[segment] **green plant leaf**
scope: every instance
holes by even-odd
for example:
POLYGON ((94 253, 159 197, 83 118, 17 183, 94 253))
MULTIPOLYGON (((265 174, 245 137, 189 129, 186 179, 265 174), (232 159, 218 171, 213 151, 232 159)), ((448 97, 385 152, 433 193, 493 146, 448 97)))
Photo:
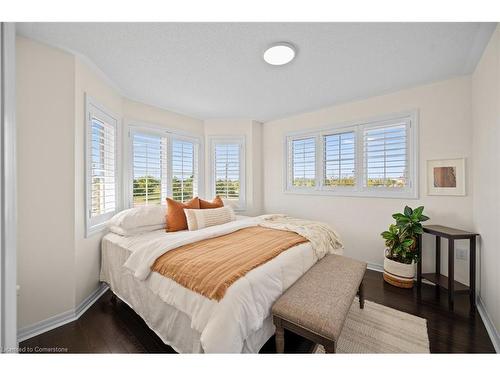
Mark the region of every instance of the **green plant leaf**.
POLYGON ((404 215, 407 216, 411 216, 413 212, 413 211, 409 206, 405 206, 404 211, 404 215))
POLYGON ((414 210, 413 211, 414 214, 416 218, 420 218, 421 214, 422 215, 424 208, 424 206, 420 206, 418 207, 414 210))
POLYGON ((423 233, 423 229, 421 225, 417 226, 413 229, 413 231, 416 235, 417 234, 421 234, 423 233))
POLYGON ((391 232, 387 231, 386 231, 382 233, 381 232, 381 236, 385 239, 391 239, 393 238, 393 234, 391 232))
POLYGON ((403 241, 402 240, 402 245, 405 247, 409 247, 413 244, 414 240, 412 239, 407 239, 403 241))
POLYGON ((396 213, 391 216, 396 220, 403 218, 407 218, 402 214, 400 213, 396 213))
POLYGON ((420 217, 420 221, 426 221, 430 219, 430 218, 424 215, 421 215, 420 217))
POLYGON ((404 230, 407 226, 411 225, 411 221, 407 218, 403 218, 396 221, 396 225, 401 229, 404 230))

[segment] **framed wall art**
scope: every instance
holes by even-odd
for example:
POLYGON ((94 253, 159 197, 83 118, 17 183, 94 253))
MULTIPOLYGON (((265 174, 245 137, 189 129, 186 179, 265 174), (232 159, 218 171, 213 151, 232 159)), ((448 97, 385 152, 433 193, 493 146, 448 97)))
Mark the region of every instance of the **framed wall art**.
POLYGON ((460 158, 458 159, 428 160, 427 163, 427 191, 428 195, 462 196, 466 195, 465 188, 465 158, 460 158))

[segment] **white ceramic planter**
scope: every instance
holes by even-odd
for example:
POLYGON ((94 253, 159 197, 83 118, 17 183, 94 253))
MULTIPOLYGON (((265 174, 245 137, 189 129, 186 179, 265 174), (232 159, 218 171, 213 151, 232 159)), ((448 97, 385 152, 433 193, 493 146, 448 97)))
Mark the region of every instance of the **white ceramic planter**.
POLYGON ((403 288, 412 288, 414 280, 415 274, 415 263, 409 264, 400 263, 384 257, 384 280, 392 285, 403 288))

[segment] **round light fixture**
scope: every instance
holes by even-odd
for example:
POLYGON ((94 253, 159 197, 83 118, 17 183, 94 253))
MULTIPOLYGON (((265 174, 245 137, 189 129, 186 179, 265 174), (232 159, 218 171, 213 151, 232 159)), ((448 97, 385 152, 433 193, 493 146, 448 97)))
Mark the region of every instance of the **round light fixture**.
POLYGON ((280 43, 275 43, 267 49, 264 53, 263 57, 266 62, 271 65, 277 66, 286 64, 292 61, 296 55, 296 51, 294 46, 289 43, 283 42, 278 42, 280 43))

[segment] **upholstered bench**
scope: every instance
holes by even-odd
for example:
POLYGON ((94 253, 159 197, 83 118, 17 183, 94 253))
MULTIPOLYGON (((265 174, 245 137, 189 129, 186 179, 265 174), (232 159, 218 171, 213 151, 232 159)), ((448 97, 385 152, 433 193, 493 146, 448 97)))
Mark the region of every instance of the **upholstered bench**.
POLYGON ((366 263, 342 256, 336 255, 327 255, 309 270, 280 297, 272 307, 273 321, 276 327, 276 349, 278 353, 284 353, 284 328, 323 346, 326 353, 334 353, 342 329, 348 313, 355 297, 358 292, 360 308, 364 308, 364 301, 362 280, 366 270, 366 263))

